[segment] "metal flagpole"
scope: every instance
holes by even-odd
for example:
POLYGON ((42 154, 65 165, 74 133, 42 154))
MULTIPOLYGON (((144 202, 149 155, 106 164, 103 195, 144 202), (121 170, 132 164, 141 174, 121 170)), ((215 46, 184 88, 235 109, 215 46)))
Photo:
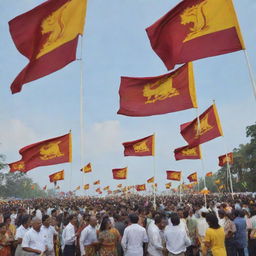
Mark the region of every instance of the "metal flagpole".
POLYGON ((183 172, 181 171, 180 185, 180 190, 179 188, 180 196, 180 202, 182 202, 182 188, 183 176, 183 172))
POLYGON ((152 146, 154 147, 152 149, 154 153, 153 160, 154 164, 153 162, 154 168, 154 184, 153 182, 154 186, 153 190, 154 192, 153 204, 155 211, 156 209, 156 185, 155 187, 156 179, 156 163, 155 148, 155 132, 153 136, 153 141, 154 141, 152 146))

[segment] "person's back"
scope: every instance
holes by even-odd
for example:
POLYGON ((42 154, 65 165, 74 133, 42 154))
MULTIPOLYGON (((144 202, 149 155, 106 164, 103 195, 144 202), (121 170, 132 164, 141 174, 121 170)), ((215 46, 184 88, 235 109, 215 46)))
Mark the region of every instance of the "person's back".
POLYGON ((247 237, 246 222, 245 218, 239 216, 240 212, 239 210, 239 212, 235 212, 236 218, 234 220, 234 224, 236 225, 235 240, 236 247, 239 249, 242 249, 246 247, 247 241, 247 237))

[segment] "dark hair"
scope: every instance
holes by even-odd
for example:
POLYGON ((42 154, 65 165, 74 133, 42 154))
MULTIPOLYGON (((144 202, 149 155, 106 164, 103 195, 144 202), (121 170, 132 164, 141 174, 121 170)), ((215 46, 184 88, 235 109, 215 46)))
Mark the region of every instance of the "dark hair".
POLYGON ((21 225, 27 224, 31 217, 29 216, 31 215, 25 215, 21 217, 21 225))
POLYGON ((110 222, 110 221, 109 217, 104 217, 101 223, 100 230, 101 231, 102 231, 106 230, 108 222, 109 224, 110 222))
POLYGON ((186 219, 189 215, 189 210, 188 212, 187 210, 183 212, 183 217, 186 219))
POLYGON ((216 229, 220 228, 220 225, 219 225, 217 216, 213 213, 208 213, 206 216, 206 220, 210 228, 216 229))
POLYGON ((10 219, 10 215, 8 214, 4 216, 4 222, 5 224, 7 220, 10 219))
POLYGON ((71 214, 68 218, 69 223, 72 219, 78 217, 74 214, 71 214))
POLYGON ((134 223, 138 223, 139 219, 138 215, 133 213, 134 214, 129 214, 129 218, 131 222, 131 223, 136 224, 134 223))
POLYGON ((49 217, 49 215, 43 215, 42 220, 42 222, 46 221, 49 217))
POLYGON ((51 215, 56 212, 58 211, 55 209, 54 208, 51 212, 51 215))
POLYGON ((163 216, 159 214, 156 214, 154 219, 155 223, 156 224, 162 223, 161 222, 163 218, 163 216))
POLYGON ((218 214, 224 216, 222 217, 226 216, 226 212, 224 210, 220 210, 219 209, 218 214))
POLYGON ((4 227, 5 225, 5 223, 0 223, 0 228, 4 227))
POLYGON ((177 213, 171 213, 170 217, 171 219, 171 223, 172 221, 173 226, 178 226, 180 223, 180 219, 177 213))

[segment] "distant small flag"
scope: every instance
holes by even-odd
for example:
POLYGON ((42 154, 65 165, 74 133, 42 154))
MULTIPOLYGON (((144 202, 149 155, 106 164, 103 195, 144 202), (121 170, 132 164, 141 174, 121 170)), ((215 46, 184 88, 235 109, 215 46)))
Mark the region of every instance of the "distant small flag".
POLYGON ((135 187, 137 191, 145 191, 146 189, 146 185, 144 184, 140 185, 136 185, 135 187))
POLYGON ((60 186, 56 186, 55 188, 56 190, 60 189, 60 186))
POLYGON ((35 190, 35 185, 33 185, 35 184, 31 185, 31 190, 35 190))
POLYGON ((43 190, 46 190, 47 189, 47 185, 46 184, 43 188, 43 190))
POLYGON ((77 186, 75 190, 78 191, 76 190, 80 190, 80 186, 77 186))
POLYGON ((195 171, 194 173, 193 173, 187 177, 190 182, 197 182, 198 181, 197 174, 195 171))
POLYGON ((173 180, 180 181, 181 179, 181 171, 166 171, 167 175, 167 179, 169 180, 173 180))
POLYGON ((89 163, 81 169, 79 170, 84 173, 88 173, 92 172, 92 170, 91 163, 89 163))
POLYGON ((105 191, 106 191, 110 189, 110 186, 107 186, 102 189, 105 191))
POLYGON ((122 188, 122 184, 118 184, 117 187, 118 188, 122 188))
POLYGON ((228 163, 231 165, 233 164, 233 154, 231 151, 230 153, 220 156, 219 157, 219 166, 221 166, 221 167, 228 163))
POLYGON ((94 182, 93 185, 100 185, 100 180, 98 180, 94 182))
POLYGON ((171 187, 171 182, 170 182, 166 184, 165 185, 166 189, 170 189, 171 187))
POLYGON ((113 191, 109 190, 107 192, 109 195, 113 193, 111 192, 113 191))
POLYGON ((201 190, 200 193, 201 194, 207 195, 211 192, 206 188, 205 188, 201 190))
POLYGON ((126 166, 125 168, 113 169, 112 171, 113 175, 113 179, 119 179, 117 180, 122 179, 127 179, 128 168, 126 166))
POLYGON ((212 172, 208 172, 207 174, 206 172, 206 177, 212 177, 213 175, 213 173, 212 172))
POLYGON ((147 182, 148 183, 154 183, 154 177, 152 177, 148 179, 147 182))
POLYGON ((225 188, 225 186, 224 185, 220 185, 218 188, 220 189, 218 190, 221 190, 225 188))
POLYGON ((90 185, 89 184, 85 184, 84 186, 84 190, 88 190, 90 187, 90 185))
POLYGON ((101 193, 101 189, 99 188, 98 187, 95 191, 99 193, 100 191, 101 193))
POLYGON ((217 184, 217 185, 221 183, 221 181, 222 180, 219 179, 215 180, 215 184, 217 184))

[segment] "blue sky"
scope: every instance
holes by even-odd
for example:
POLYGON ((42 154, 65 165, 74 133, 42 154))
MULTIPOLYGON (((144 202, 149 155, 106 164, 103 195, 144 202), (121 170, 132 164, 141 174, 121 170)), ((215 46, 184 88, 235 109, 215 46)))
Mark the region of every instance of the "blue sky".
MULTIPOLYGON (((118 90, 121 76, 132 76, 137 77, 155 76, 167 73, 165 66, 151 48, 144 30, 180 1, 161 0, 88 0, 88 6, 83 45, 85 100, 85 141, 84 164, 92 161, 93 173, 84 175, 80 174, 80 102, 80 64, 77 60, 63 69, 50 75, 25 85, 21 93, 12 95, 10 91, 10 84, 27 63, 27 59, 18 52, 11 39, 8 28, 8 21, 20 14, 29 10, 44 1, 38 0, 9 0, 0 2, 1 13, 0 34, 1 41, 0 60, 0 100, 1 104, 0 127, 0 153, 6 154, 6 162, 13 162, 20 158, 18 151, 22 147, 38 141, 65 134, 71 129, 73 134, 73 163, 37 168, 27 174, 42 186, 49 184, 48 175, 65 168, 66 180, 60 183, 61 189, 66 191, 84 183, 90 183, 101 178, 102 186, 111 185, 113 189, 119 182, 112 179, 112 169, 128 166, 129 170, 127 184, 142 184, 153 175, 153 157, 123 157, 122 142, 138 139, 156 132, 156 157, 157 181, 161 190, 166 182, 166 170, 183 170, 185 178, 196 170, 202 177, 203 171, 199 160, 174 161, 173 152, 175 148, 187 145, 179 133, 179 124, 195 119, 196 113, 195 109, 150 117, 129 117, 116 115, 119 105, 118 90)), ((200 114, 212 104, 212 99, 216 100, 228 151, 249 140, 245 137, 245 128, 255 122, 255 100, 253 95, 243 52, 236 52, 230 54, 194 61, 195 80, 200 114)), ((254 0, 234 0, 235 6, 244 38, 253 68, 256 64, 256 31, 255 20, 256 4, 254 0)), ((204 172, 219 170, 217 156, 225 154, 225 144, 223 138, 219 138, 202 145, 205 168, 204 172)), ((179 185, 173 181, 174 186, 179 185)))

